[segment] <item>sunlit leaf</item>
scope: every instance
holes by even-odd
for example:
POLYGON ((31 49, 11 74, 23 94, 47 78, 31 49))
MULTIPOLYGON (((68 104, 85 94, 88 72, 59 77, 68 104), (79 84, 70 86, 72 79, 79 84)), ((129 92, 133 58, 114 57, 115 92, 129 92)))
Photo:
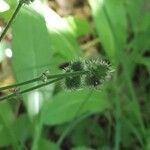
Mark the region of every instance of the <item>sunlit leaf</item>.
MULTIPOLYGON (((35 12, 30 9, 23 9, 18 15, 16 18, 12 28, 13 34, 13 40, 12 45, 13 53, 12 64, 14 73, 18 83, 19 82, 20 82, 40 76, 43 72, 49 68, 50 68, 49 62, 51 58, 52 54, 51 48, 51 44, 49 43, 49 39, 47 30, 45 22, 42 16, 35 12)), ((45 92, 46 88, 42 92, 38 90, 30 93, 30 92, 24 97, 26 101, 28 106, 28 110, 30 114, 31 115, 38 112, 42 104, 42 102, 46 97, 47 92, 45 92)), ((50 92, 47 96, 49 97, 51 95, 50 92)), ((51 88, 49 88, 49 91, 51 91, 51 88)), ((38 84, 39 83, 35 83, 34 85, 38 84)))

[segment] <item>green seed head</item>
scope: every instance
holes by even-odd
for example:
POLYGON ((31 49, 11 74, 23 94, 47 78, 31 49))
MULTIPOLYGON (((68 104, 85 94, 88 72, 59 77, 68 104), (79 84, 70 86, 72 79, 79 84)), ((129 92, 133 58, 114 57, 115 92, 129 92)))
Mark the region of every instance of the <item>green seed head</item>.
POLYGON ((85 85, 87 86, 96 87, 101 84, 100 83, 99 77, 98 79, 95 75, 94 75, 90 74, 92 75, 86 75, 85 78, 85 85))
POLYGON ((73 77, 67 77, 65 80, 65 86, 66 88, 71 90, 80 88, 81 84, 81 80, 80 76, 77 76, 73 77))
POLYGON ((74 71, 82 71, 83 69, 83 62, 80 60, 74 60, 76 61, 72 61, 70 64, 70 68, 74 71))
POLYGON ((64 78, 63 83, 63 84, 66 89, 71 89, 69 90, 75 89, 79 89, 84 86, 85 87, 97 89, 102 87, 101 86, 105 83, 103 82, 108 81, 106 80, 110 79, 112 70, 110 66, 107 62, 104 61, 99 58, 93 58, 93 59, 79 60, 72 61, 64 70, 64 73, 74 73, 77 71, 88 71, 86 72, 88 73, 74 76, 68 76, 64 78))
MULTIPOLYGON (((68 90, 70 90, 79 89, 81 85, 81 76, 79 75, 77 76, 71 76, 65 77, 63 83, 63 87, 68 90)), ((70 66, 69 66, 66 68, 64 70, 65 73, 71 73, 75 72, 72 68, 71 64, 70 66)))
POLYGON ((108 63, 104 61, 103 62, 100 58, 96 58, 98 59, 85 60, 85 70, 89 71, 89 73, 85 75, 84 82, 85 86, 90 87, 95 87, 93 88, 101 87, 103 85, 104 81, 105 81, 110 78, 110 65, 108 65, 108 63))

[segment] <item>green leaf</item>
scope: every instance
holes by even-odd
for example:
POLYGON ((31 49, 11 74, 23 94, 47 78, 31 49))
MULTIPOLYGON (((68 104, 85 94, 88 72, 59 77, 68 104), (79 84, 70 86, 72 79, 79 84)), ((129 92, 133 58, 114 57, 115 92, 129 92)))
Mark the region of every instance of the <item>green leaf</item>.
MULTIPOLYGON (((44 71, 48 69, 48 65, 51 58, 52 57, 51 46, 49 39, 48 33, 45 22, 42 16, 30 9, 22 9, 17 16, 14 23, 12 28, 13 38, 12 47, 13 51, 12 64, 14 73, 18 83, 24 81, 40 76, 43 72, 44 71)), ((28 107, 28 111, 30 115, 33 115, 34 113, 38 113, 40 107, 43 100, 46 98, 50 97, 50 92, 48 93, 47 94, 46 89, 50 89, 48 90, 51 91, 51 86, 47 86, 47 87, 41 89, 42 91, 37 90, 32 92, 29 92, 24 99, 27 100, 26 103, 28 107)), ((34 85, 38 84, 39 83, 35 83, 34 85)), ((50 64, 49 67, 50 69, 50 64)))
POLYGON ((0 133, 0 146, 5 146, 9 144, 12 144, 13 148, 14 149, 19 150, 20 146, 18 143, 17 136, 16 138, 16 133, 14 131, 12 127, 12 125, 14 121, 14 115, 10 106, 7 102, 1 102, 0 105, 0 128, 1 126, 0 133), (2 138, 4 139, 1 139, 2 138))
MULTIPOLYGON (((3 116, 7 124, 11 124, 14 120, 14 115, 11 107, 9 103, 7 102, 1 102, 0 105, 0 115, 3 116)), ((1 118, 0 121, 1 123, 1 118)))
POLYGON ((66 92, 62 92, 53 97, 53 99, 48 101, 47 104, 44 105, 42 113, 42 118, 44 123, 47 124, 51 125, 60 124, 73 120, 77 116, 79 116, 84 113, 92 113, 101 112, 105 110, 108 106, 108 104, 105 93, 98 91, 93 91, 93 92, 84 90, 86 91, 78 91, 66 92))
POLYGON ((68 59, 72 59, 76 56, 79 56, 81 54, 79 45, 76 40, 72 33, 69 23, 64 19, 62 18, 57 14, 53 11, 48 9, 47 11, 49 11, 49 15, 46 19, 48 28, 49 30, 50 42, 51 40, 53 50, 56 54, 60 54, 63 57, 68 60, 68 59), (50 18, 52 18, 52 21, 50 21, 47 19, 49 17, 50 18))
POLYGON ((6 132, 6 129, 3 128, 3 130, 1 125, 0 124, 0 138, 1 136, 0 141, 0 147, 8 146, 11 142, 11 140, 9 136, 6 132))
POLYGON ((91 31, 91 29, 89 23, 84 19, 78 17, 72 16, 70 16, 67 18, 66 19, 70 25, 71 29, 73 33, 76 38, 90 33, 91 31))
POLYGON ((10 106, 7 102, 1 102, 0 105, 0 147, 2 146, 6 146, 10 144, 11 142, 10 132, 12 123, 14 120, 14 116, 10 106), (9 131, 8 129, 9 129, 10 129, 9 131))
POLYGON ((43 138, 41 138, 39 142, 39 145, 38 150, 59 150, 58 146, 54 143, 50 141, 43 138))
POLYGON ((109 0, 104 0, 106 1, 100 0, 89 0, 89 3, 91 7, 92 11, 92 16, 93 14, 94 21, 98 35, 106 53, 113 61, 116 61, 116 59, 115 59, 118 54, 117 53, 121 51, 125 47, 126 37, 126 21, 125 10, 123 4, 123 2, 119 0, 113 0, 115 1, 109 0))
POLYGON ((126 11, 129 18, 130 28, 131 31, 136 32, 137 32, 138 28, 138 24, 140 24, 142 16, 141 17, 141 13, 143 13, 143 11, 141 12, 142 9, 141 8, 143 5, 143 0, 131 0, 133 1, 129 0, 126 0, 125 3, 126 11))
POLYGON ((15 121, 13 125, 13 130, 14 130, 19 141, 23 143, 26 139, 27 141, 27 138, 31 137, 32 133, 32 126, 30 121, 27 115, 25 114, 23 114, 19 116, 15 121))

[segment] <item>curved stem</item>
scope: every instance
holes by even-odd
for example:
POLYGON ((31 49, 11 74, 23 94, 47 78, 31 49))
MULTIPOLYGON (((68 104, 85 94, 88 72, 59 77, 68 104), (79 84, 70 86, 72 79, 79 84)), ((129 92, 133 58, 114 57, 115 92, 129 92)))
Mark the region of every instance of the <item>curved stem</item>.
POLYGON ((2 33, 0 37, 0 43, 8 30, 13 21, 21 8, 24 2, 21 0, 17 6, 17 7, 14 12, 8 23, 2 33))
POLYGON ((57 145, 60 147, 63 141, 68 134, 73 130, 76 125, 91 115, 92 114, 86 114, 82 116, 77 119, 70 124, 68 128, 64 131, 60 137, 57 142, 57 145))

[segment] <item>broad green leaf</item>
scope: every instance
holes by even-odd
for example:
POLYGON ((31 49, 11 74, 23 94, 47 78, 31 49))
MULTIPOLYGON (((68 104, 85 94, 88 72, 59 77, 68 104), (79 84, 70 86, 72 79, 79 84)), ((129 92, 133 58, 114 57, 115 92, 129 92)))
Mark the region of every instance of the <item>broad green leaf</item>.
POLYGON ((53 99, 48 101, 47 104, 44 105, 42 113, 42 118, 44 123, 47 124, 52 125, 64 123, 72 120, 76 118, 75 117, 80 115, 84 113, 92 113, 101 112, 105 110, 108 106, 108 104, 105 93, 104 93, 100 91, 74 91, 70 92, 62 92, 53 97, 53 99))
MULTIPOLYGON (((52 55, 51 46, 45 22, 42 16, 30 9, 23 9, 21 10, 16 18, 12 28, 13 37, 12 46, 13 52, 12 63, 13 69, 17 82, 20 82, 35 78, 36 77, 40 76, 48 67, 47 67, 50 61, 52 55)), ((48 88, 47 87, 31 92, 28 93, 24 98, 28 107, 28 111, 30 115, 36 114, 39 110, 44 99, 50 97, 51 90, 51 86, 48 86, 49 92, 48 94, 46 90, 48 88)), ((38 84, 39 83, 35 83, 34 85, 38 84)), ((50 64, 49 67, 50 69, 50 64)), ((30 86, 25 86, 28 87, 30 86)))
POLYGON ((126 38, 126 21, 125 10, 123 4, 123 2, 119 0, 113 0, 115 1, 109 0, 89 0, 89 4, 90 4, 92 10, 92 14, 94 19, 94 21, 98 35, 106 53, 113 61, 116 61, 118 59, 115 59, 118 52, 122 51, 125 46, 126 38))

